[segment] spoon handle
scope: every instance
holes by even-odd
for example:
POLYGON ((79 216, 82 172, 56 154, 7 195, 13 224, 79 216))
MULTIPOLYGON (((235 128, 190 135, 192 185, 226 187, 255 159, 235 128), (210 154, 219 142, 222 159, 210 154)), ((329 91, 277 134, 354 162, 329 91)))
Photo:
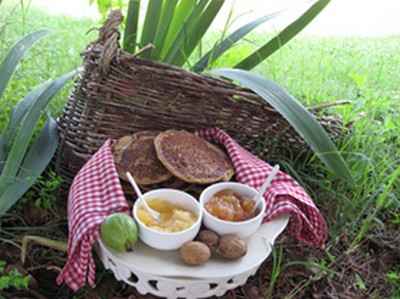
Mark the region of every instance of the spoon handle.
POLYGON ((134 189, 136 193, 139 198, 140 199, 141 199, 143 195, 140 189, 130 173, 131 172, 126 172, 126 175, 130 183, 134 189))
POLYGON ((255 203, 252 209, 252 213, 254 213, 259 205, 260 201, 263 200, 263 196, 267 189, 271 184, 272 180, 274 179, 280 168, 278 164, 276 165, 275 165, 271 172, 259 190, 256 196, 255 197, 255 203))
POLYGON ((274 179, 278 172, 280 168, 278 164, 274 166, 274 167, 269 175, 266 180, 261 187, 259 191, 259 196, 262 197, 266 191, 269 186, 270 186, 273 179, 274 179))
POLYGON ((137 194, 138 198, 138 200, 140 200, 152 217, 157 220, 159 219, 159 213, 155 211, 148 205, 147 201, 143 199, 143 195, 139 187, 135 181, 133 177, 130 173, 131 172, 126 172, 126 175, 130 183, 134 189, 137 194))

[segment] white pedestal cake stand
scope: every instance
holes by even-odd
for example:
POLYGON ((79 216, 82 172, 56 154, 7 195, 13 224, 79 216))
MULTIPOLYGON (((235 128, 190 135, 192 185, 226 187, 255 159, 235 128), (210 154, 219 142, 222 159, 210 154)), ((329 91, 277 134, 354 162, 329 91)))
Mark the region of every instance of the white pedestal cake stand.
POLYGON ((204 265, 194 267, 183 264, 177 251, 160 251, 149 247, 141 242, 138 243, 133 252, 123 253, 117 253, 105 247, 103 243, 99 241, 99 255, 106 269, 112 270, 117 280, 121 280, 134 287, 142 294, 148 293, 165 298, 203 298, 213 296, 222 296, 229 290, 245 284, 248 278, 255 273, 270 254, 275 240, 288 224, 288 216, 284 216, 263 224, 258 231, 247 240, 248 252, 243 258, 235 261, 229 261, 213 257, 204 265))

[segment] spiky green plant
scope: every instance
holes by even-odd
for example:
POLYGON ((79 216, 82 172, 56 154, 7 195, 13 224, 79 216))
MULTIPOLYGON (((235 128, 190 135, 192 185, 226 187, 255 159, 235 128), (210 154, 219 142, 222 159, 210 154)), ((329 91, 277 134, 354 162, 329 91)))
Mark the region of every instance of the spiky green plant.
POLYGON ((211 72, 218 75, 234 80, 245 87, 250 89, 260 96, 285 118, 290 124, 294 128, 326 166, 331 171, 338 177, 344 178, 352 184, 353 181, 351 174, 342 156, 330 138, 327 133, 311 113, 296 99, 285 90, 272 81, 247 71, 235 69, 218 69, 211 72))
MULTIPOLYGON (((124 29, 123 48, 127 51, 133 53, 149 44, 155 45, 153 49, 145 51, 138 56, 145 58, 181 66, 188 66, 187 62, 196 48, 200 45, 203 38, 209 30, 212 23, 218 15, 226 1, 222 0, 150 0, 146 1, 134 0, 125 1, 121 0, 96 0, 98 9, 103 16, 112 8, 126 8, 126 17, 124 29), (143 26, 138 25, 143 22, 143 26)), ((263 45, 248 56, 236 62, 232 67, 249 70, 253 68, 263 61, 288 42, 312 21, 326 6, 331 0, 317 0, 297 19, 290 24, 274 37, 267 41, 263 45)), ((264 17, 253 20, 239 28, 224 39, 216 42, 210 51, 193 64, 192 71, 201 72, 237 43, 244 40, 245 36, 260 25, 276 17, 279 13, 267 13, 264 17)), ((95 0, 90 0, 93 4, 95 0)))
MULTIPOLYGON (((75 73, 75 71, 64 75, 53 81, 48 81, 35 88, 30 92, 16 105, 12 111, 8 125, 0 135, 0 216, 7 212, 28 189, 29 189, 44 170, 52 158, 56 150, 58 140, 56 124, 55 120, 48 114, 46 124, 38 136, 39 137, 33 138, 39 120, 49 102, 55 95, 75 73)), ((15 45, 9 52, 0 66, 0 103, 3 99, 2 96, 19 62, 24 56, 27 50, 32 47, 34 43, 46 35, 49 31, 41 30, 26 36, 16 43, 15 45)))

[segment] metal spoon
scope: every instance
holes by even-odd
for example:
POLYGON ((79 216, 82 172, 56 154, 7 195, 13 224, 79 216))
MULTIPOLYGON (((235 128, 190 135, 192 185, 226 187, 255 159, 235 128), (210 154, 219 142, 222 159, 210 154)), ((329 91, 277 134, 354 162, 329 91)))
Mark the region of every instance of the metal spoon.
POLYGON ((160 220, 160 213, 153 209, 148 205, 147 201, 143 199, 143 195, 139 187, 135 181, 133 177, 130 173, 131 172, 126 172, 126 176, 127 176, 129 181, 136 193, 138 197, 138 200, 142 201, 142 203, 147 211, 151 216, 154 219, 159 222, 160 220))
POLYGON ((271 184, 272 180, 274 179, 278 172, 280 168, 278 164, 274 166, 271 172, 268 176, 256 195, 255 196, 253 200, 255 201, 255 203, 252 209, 251 214, 255 212, 260 202, 260 200, 264 200, 263 197, 264 194, 271 184))

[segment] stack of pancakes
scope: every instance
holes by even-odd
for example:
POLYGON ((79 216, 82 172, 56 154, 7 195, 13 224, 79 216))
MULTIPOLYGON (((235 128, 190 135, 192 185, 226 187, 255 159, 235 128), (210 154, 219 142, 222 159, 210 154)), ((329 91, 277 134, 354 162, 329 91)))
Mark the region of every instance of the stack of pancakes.
MULTIPOLYGON (((125 136, 119 139, 113 146, 113 155, 117 170, 122 181, 127 181, 126 172, 130 172, 137 183, 141 186, 144 191, 159 188, 172 188, 181 189, 195 193, 200 192, 204 185, 214 183, 220 181, 229 181, 234 174, 234 170, 230 160, 226 153, 218 147, 195 135, 186 131, 169 130, 164 132, 146 131, 139 132, 133 135, 125 136)), ((129 190, 124 183, 125 190, 129 190)))

